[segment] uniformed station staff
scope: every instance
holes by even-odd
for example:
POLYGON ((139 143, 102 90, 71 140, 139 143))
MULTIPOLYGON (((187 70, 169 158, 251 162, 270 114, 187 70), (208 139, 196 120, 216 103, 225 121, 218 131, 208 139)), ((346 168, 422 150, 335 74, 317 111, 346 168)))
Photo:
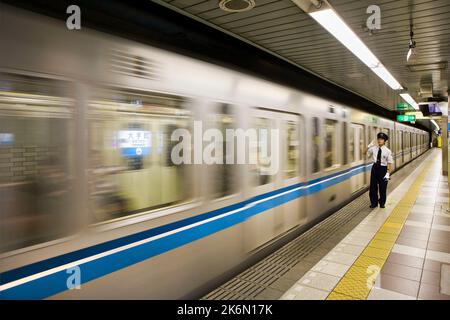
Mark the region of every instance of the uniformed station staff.
POLYGON ((373 164, 371 172, 370 190, 369 195, 371 203, 371 208, 376 208, 379 204, 381 208, 385 208, 387 186, 390 176, 391 165, 393 162, 392 151, 384 145, 388 139, 387 134, 381 132, 377 134, 377 140, 372 141, 368 146, 367 151, 368 157, 372 156, 373 160, 373 164))

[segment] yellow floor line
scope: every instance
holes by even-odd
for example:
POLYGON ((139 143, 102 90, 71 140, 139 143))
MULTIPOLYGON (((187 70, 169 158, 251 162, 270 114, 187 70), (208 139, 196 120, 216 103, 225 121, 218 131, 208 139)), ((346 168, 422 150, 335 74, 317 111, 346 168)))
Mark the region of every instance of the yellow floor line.
POLYGON ((367 299, 369 293, 374 285, 376 277, 386 261, 394 245, 415 202, 421 187, 433 163, 431 160, 425 167, 412 184, 400 201, 399 201, 383 224, 379 229, 363 251, 328 296, 326 300, 362 300, 367 299))

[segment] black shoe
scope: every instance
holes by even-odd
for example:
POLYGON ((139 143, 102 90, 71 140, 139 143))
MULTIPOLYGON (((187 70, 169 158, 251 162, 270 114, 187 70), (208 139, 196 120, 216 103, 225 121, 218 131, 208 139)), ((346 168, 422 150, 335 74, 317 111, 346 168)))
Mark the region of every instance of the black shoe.
POLYGON ((380 208, 385 208, 385 205, 380 205, 380 208))
POLYGON ((376 205, 370 205, 370 208, 376 208, 378 206, 376 205))

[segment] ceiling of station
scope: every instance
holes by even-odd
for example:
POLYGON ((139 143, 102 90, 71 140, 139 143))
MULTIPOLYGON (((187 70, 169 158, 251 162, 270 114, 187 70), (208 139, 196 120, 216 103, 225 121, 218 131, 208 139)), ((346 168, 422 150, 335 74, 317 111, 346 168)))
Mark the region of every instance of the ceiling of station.
MULTIPOLYGON (((249 11, 234 13, 224 11, 219 8, 219 0, 153 0, 249 42, 356 93, 388 109, 395 108, 396 103, 402 101, 400 97, 339 42, 290 0, 255 0, 256 6, 249 11)), ((343 19, 372 51, 417 102, 424 101, 431 87, 434 96, 447 96, 449 87, 450 31, 450 1, 444 0, 329 0, 329 2, 343 19), (370 32, 366 26, 366 22, 370 14, 365 13, 368 6, 376 4, 381 8, 381 29, 370 32), (416 43, 416 53, 407 64, 406 57, 408 50, 410 23, 413 23, 414 39, 416 43)))

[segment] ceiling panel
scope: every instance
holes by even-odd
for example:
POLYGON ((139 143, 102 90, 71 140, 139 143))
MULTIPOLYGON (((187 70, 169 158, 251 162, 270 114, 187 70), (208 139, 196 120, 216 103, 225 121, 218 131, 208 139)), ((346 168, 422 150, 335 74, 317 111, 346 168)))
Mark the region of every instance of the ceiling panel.
MULTIPOLYGON (((396 92, 391 89, 343 46, 290 0, 255 0, 256 6, 251 10, 239 13, 232 13, 221 10, 218 5, 219 0, 153 0, 209 24, 265 49, 333 82, 353 91, 391 110, 401 100, 396 92)), ((406 56, 408 49, 410 21, 414 27, 414 38, 417 44, 417 56, 408 64, 427 64, 450 60, 450 1, 444 0, 328 0, 334 8, 399 81, 412 95, 418 101, 422 100, 419 94, 421 84, 432 83, 436 95, 447 96, 449 81, 449 71, 448 66, 443 70, 430 70, 414 72, 407 67, 406 56), (365 26, 368 15, 366 11, 367 7, 374 4, 379 5, 381 9, 381 29, 370 33, 365 26)))

